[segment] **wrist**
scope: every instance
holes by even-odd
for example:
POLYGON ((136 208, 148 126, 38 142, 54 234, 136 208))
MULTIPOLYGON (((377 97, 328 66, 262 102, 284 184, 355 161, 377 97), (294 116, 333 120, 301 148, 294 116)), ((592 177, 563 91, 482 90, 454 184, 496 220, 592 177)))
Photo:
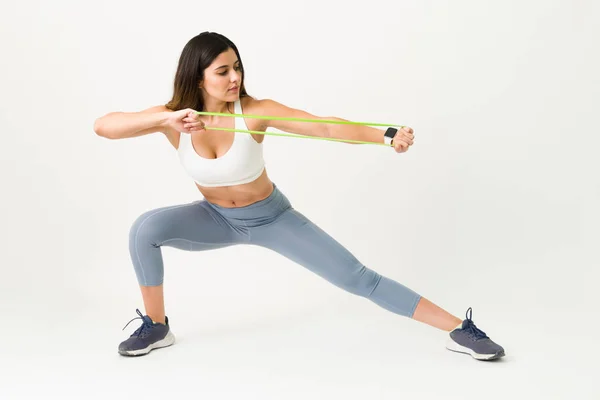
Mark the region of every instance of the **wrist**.
POLYGON ((169 111, 162 111, 160 112, 159 112, 155 115, 156 119, 156 125, 157 125, 161 128, 168 128, 169 126, 169 120, 170 114, 173 112, 169 111))
POLYGON ((398 130, 396 128, 390 127, 385 131, 383 138, 384 142, 384 143, 388 145, 392 145, 393 143, 393 139, 395 136, 398 130))

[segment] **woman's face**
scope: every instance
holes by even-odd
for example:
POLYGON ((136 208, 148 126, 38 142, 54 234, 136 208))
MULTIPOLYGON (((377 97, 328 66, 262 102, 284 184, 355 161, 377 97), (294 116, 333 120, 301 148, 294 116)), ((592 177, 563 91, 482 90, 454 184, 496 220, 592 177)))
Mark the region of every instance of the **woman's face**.
POLYGON ((204 72, 204 80, 200 83, 200 87, 205 91, 207 95, 223 101, 230 102, 238 99, 242 81, 242 75, 239 61, 234 50, 230 48, 226 51, 220 54, 204 72))

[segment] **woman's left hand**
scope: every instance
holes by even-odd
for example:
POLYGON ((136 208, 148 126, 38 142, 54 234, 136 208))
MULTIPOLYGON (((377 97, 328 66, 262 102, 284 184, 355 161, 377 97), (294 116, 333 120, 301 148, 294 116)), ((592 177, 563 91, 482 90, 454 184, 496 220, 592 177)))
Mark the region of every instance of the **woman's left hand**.
POLYGON ((402 153, 408 151, 409 147, 414 144, 414 132, 412 128, 408 127, 400 128, 393 139, 393 147, 397 153, 402 153))

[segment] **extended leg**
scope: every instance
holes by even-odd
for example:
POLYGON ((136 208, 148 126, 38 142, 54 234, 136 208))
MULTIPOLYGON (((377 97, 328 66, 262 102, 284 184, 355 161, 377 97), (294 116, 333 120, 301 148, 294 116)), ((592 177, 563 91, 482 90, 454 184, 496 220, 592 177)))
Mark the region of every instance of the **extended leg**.
POLYGON ((397 314, 412 318, 421 300, 421 296, 417 293, 403 285, 378 273, 362 264, 359 260, 338 242, 299 212, 293 208, 286 211, 273 223, 267 226, 254 229, 251 234, 252 243, 271 249, 303 266, 337 286, 349 292, 368 299, 382 307, 397 314))
POLYGON ((467 353, 477 359, 486 360, 496 359, 504 356, 504 349, 493 341, 482 331, 477 328, 469 316, 463 321, 434 304, 409 288, 366 267, 338 242, 300 213, 292 208, 286 211, 272 224, 254 229, 251 234, 253 243, 273 250, 303 266, 344 290, 366 298, 386 309, 400 315, 408 317, 445 331, 449 332, 447 349, 467 353))

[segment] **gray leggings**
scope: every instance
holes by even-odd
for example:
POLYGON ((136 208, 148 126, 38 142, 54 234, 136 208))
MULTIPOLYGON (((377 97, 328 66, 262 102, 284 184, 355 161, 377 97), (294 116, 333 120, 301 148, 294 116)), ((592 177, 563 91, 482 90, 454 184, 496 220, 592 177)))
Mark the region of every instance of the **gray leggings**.
POLYGON ((205 200, 155 209, 144 213, 134 223, 130 230, 129 247, 130 255, 139 284, 145 286, 157 286, 163 283, 164 269, 161 245, 189 251, 202 251, 236 245, 257 245, 270 249, 307 268, 336 286, 353 294, 367 298, 385 309, 403 316, 412 317, 421 296, 399 283, 379 274, 365 266, 337 241, 292 207, 288 199, 274 183, 273 192, 265 199, 243 207, 227 208, 209 202, 205 200))

